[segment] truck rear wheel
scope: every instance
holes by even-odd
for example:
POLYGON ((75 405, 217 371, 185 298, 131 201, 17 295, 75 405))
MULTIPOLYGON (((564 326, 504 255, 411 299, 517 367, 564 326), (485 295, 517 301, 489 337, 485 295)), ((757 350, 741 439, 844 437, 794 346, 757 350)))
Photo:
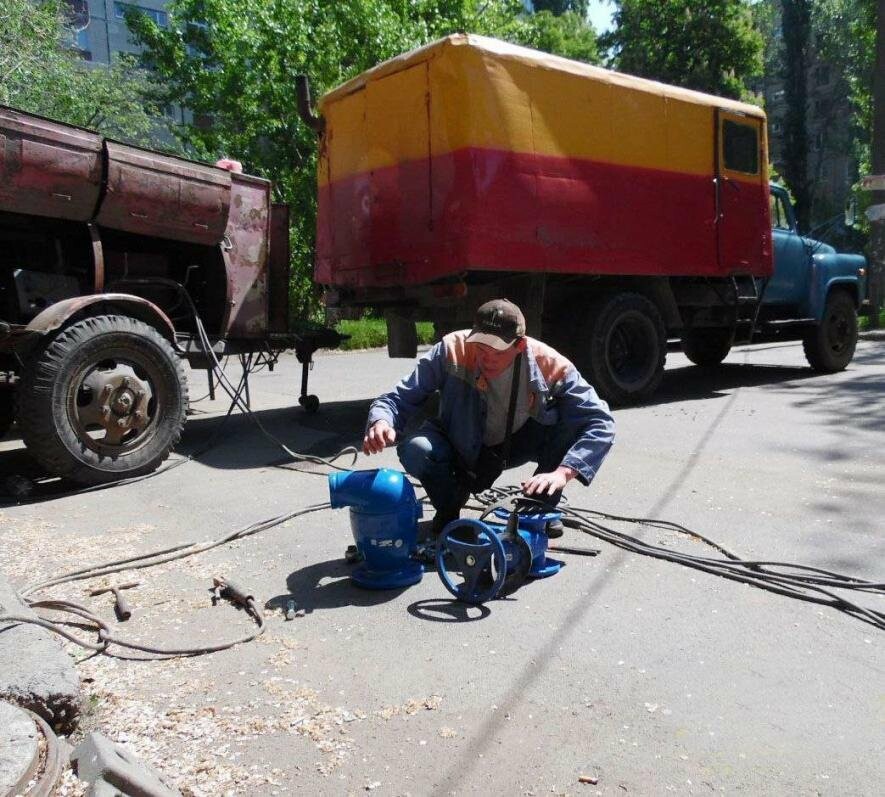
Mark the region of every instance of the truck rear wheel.
POLYGON ((592 306, 584 323, 580 347, 575 358, 577 367, 603 398, 612 403, 622 405, 640 401, 652 395, 659 385, 663 376, 666 351, 666 332, 662 317, 656 306, 644 296, 634 293, 620 293, 601 299, 592 306))
POLYGON ((705 328, 697 327, 686 331, 682 338, 683 352, 690 361, 696 365, 708 368, 718 366, 728 354, 732 345, 734 334, 732 328, 712 327, 705 328))
POLYGON ((150 473, 157 468, 180 438, 188 403, 186 381, 182 365, 171 344, 152 327, 130 317, 109 315, 84 319, 61 331, 41 348, 26 366, 18 390, 18 419, 24 441, 31 454, 52 473, 83 484, 97 484, 150 473))
POLYGON ((858 321, 856 307, 853 299, 846 291, 836 290, 828 296, 821 322, 806 332, 803 341, 803 349, 808 362, 814 370, 825 373, 833 373, 845 369, 852 359, 856 348, 858 337, 858 321))

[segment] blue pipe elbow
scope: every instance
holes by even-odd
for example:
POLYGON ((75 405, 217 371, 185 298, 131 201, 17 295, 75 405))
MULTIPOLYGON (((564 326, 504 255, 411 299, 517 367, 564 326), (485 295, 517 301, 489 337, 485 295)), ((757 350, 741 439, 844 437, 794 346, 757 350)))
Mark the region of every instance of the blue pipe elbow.
POLYGON ((417 546, 417 523, 422 514, 422 507, 416 498, 413 486, 401 471, 390 469, 334 472, 328 476, 331 507, 336 508, 349 507, 351 528, 356 545, 365 560, 350 576, 357 585, 371 589, 392 589, 411 585, 421 580, 423 567, 412 558, 417 546))
POLYGON ((413 506, 417 503, 414 489, 401 470, 381 469, 357 471, 342 471, 328 474, 331 508, 351 507, 370 514, 387 514, 405 506, 413 506))

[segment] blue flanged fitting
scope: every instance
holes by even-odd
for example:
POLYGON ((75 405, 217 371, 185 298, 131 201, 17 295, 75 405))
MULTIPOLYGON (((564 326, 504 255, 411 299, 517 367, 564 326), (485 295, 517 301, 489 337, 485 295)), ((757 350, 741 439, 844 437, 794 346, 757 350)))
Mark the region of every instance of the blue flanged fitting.
POLYGON ((412 485, 401 471, 390 469, 361 470, 329 473, 330 500, 332 508, 350 507, 351 527, 355 543, 365 561, 353 570, 351 578, 359 586, 371 589, 392 589, 405 587, 419 582, 423 574, 422 564, 413 558, 417 547, 417 523, 423 512, 421 505, 417 500, 412 485))
MULTIPOLYGON (((562 566, 562 562, 546 557, 549 539, 546 533, 547 523, 561 520, 562 513, 554 511, 546 512, 537 511, 528 513, 520 513, 518 524, 518 533, 528 544, 532 552, 532 563, 527 576, 533 578, 544 578, 559 572, 562 566)), ((499 508, 492 511, 492 516, 498 520, 502 525, 506 526, 510 511, 504 508, 499 508)))

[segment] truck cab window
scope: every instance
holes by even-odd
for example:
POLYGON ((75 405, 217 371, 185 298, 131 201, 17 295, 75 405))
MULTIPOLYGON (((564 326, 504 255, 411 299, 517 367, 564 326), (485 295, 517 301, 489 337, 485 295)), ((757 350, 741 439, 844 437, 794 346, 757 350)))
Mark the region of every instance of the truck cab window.
POLYGON ((783 198, 777 194, 773 193, 770 196, 770 207, 772 228, 788 231, 791 229, 789 218, 785 207, 783 198))
POLYGON ((723 153, 725 169, 748 174, 758 174, 759 168, 759 154, 758 133, 756 128, 750 125, 738 123, 727 119, 723 123, 723 153))

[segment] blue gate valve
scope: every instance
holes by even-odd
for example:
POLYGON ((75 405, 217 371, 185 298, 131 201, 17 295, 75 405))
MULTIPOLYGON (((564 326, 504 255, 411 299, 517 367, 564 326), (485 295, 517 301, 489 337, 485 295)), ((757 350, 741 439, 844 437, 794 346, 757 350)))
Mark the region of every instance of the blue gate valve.
POLYGON ((448 524, 441 534, 437 546, 436 559, 437 571, 446 589, 458 599, 468 603, 480 604, 514 591, 527 579, 542 578, 555 574, 560 570, 562 563, 547 556, 548 540, 546 529, 548 522, 561 520, 561 513, 540 511, 512 512, 503 508, 496 508, 486 520, 460 519, 448 524))

